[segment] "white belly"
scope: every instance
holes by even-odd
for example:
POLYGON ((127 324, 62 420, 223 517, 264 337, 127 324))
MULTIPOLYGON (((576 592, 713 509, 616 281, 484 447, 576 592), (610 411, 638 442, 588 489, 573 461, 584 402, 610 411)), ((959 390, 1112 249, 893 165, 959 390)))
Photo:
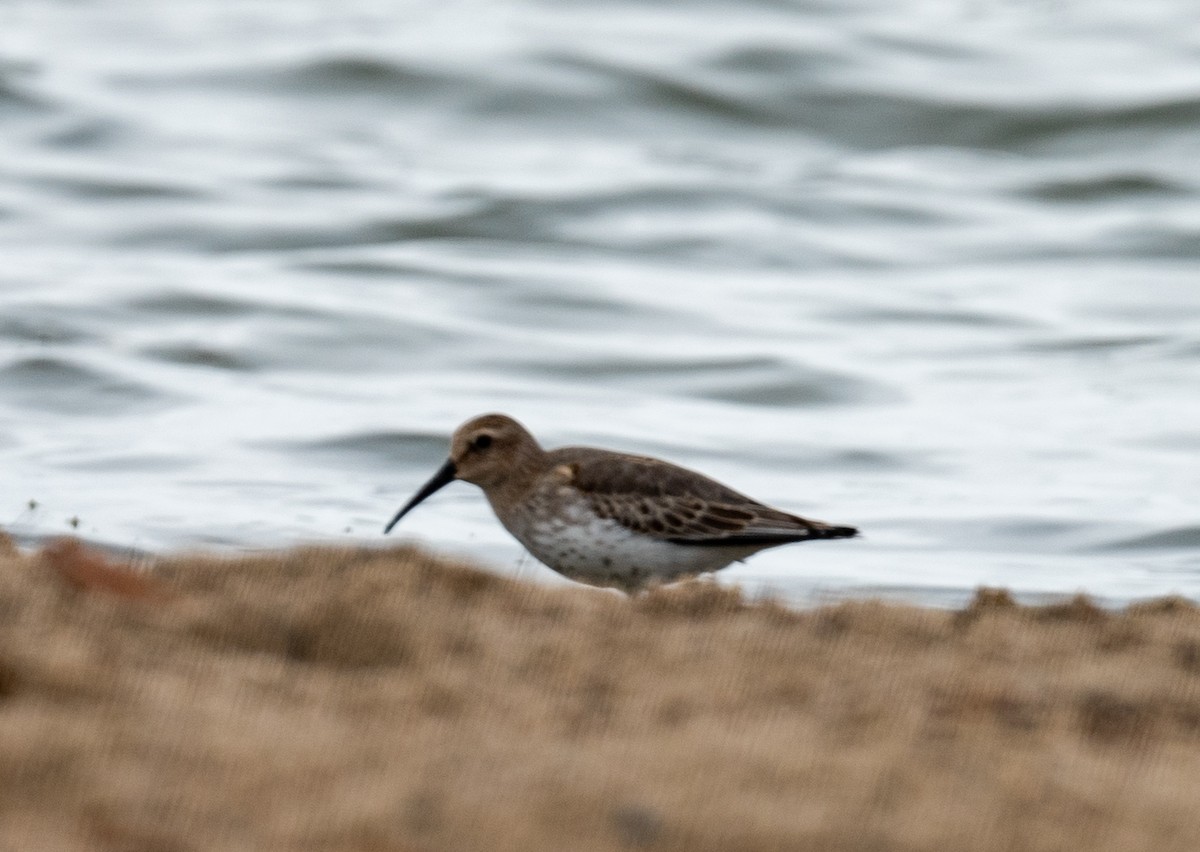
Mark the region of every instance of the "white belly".
POLYGON ((632 588, 651 580, 666 581, 685 575, 716 571, 757 551, 757 547, 734 548, 681 545, 634 533, 612 520, 600 518, 580 506, 561 515, 535 520, 510 531, 535 557, 554 570, 572 579, 595 585, 613 585, 632 588))

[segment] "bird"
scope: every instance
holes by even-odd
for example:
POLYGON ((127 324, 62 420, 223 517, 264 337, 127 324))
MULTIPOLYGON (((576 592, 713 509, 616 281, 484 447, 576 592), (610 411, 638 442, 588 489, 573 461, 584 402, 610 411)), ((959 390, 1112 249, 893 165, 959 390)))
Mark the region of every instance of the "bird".
POLYGON ((448 459, 384 527, 385 536, 414 508, 455 479, 479 485, 500 523, 538 560, 565 577, 591 586, 614 587, 631 594, 649 586, 719 570, 765 549, 808 540, 853 538, 858 529, 804 518, 758 502, 705 475, 656 458, 596 448, 571 446, 547 450, 516 420, 504 414, 486 414, 468 420, 452 434, 448 459))

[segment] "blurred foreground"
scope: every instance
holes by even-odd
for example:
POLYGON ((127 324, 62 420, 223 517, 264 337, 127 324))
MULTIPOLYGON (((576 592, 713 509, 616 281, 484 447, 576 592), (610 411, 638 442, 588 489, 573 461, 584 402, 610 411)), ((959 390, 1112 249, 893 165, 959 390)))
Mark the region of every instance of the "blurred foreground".
POLYGON ((973 850, 1200 849, 1200 609, 1171 598, 1111 613, 1080 599, 1053 607, 1018 607, 1002 592, 982 592, 965 611, 951 612, 863 601, 794 612, 706 582, 690 582, 631 599, 587 588, 530 586, 415 551, 307 549, 236 559, 198 556, 156 559, 154 575, 133 572, 69 541, 32 556, 20 554, 0 535, 0 848, 75 850, 565 850, 672 849, 973 850))

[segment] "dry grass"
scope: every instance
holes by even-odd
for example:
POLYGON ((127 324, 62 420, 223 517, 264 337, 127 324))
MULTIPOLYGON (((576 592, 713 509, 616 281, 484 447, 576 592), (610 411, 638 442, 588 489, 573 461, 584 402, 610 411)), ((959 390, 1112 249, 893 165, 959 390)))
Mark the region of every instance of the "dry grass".
POLYGON ((1046 609, 1019 607, 1004 592, 983 592, 959 614, 861 601, 796 613, 771 604, 746 605, 736 592, 698 581, 629 600, 594 590, 526 585, 403 548, 386 551, 311 549, 233 560, 196 556, 159 560, 155 583, 132 580, 125 567, 68 546, 25 557, 0 540, 0 848, 30 850, 695 850, 1194 850, 1200 847, 1200 615, 1192 603, 1167 599, 1111 614, 1082 599, 1046 609))

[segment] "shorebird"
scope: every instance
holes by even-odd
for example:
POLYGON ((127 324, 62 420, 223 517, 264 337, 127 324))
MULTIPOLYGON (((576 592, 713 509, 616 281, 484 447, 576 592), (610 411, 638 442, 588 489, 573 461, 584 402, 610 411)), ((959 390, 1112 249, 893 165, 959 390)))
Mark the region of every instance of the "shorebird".
POLYGON ((481 487, 500 523, 536 558, 555 571, 575 581, 632 592, 652 582, 667 582, 689 575, 716 571, 768 548, 800 541, 854 537, 858 529, 810 520, 764 505, 702 474, 655 458, 585 447, 566 447, 545 451, 522 425, 504 414, 486 414, 464 423, 452 436, 448 460, 384 528, 385 535, 418 504, 457 478, 481 487))

